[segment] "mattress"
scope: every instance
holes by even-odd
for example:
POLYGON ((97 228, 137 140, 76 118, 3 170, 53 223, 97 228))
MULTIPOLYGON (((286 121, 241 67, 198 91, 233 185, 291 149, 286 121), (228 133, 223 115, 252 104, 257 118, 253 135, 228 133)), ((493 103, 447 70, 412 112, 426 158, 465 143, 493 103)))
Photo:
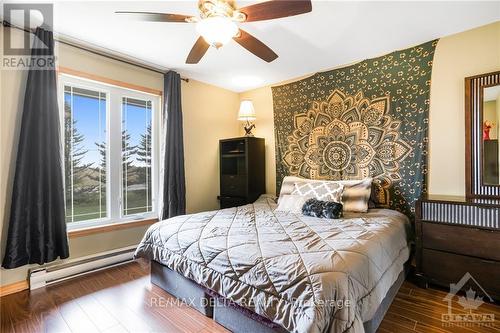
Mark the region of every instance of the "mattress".
POLYGON ((370 320, 391 286, 396 280, 409 256, 407 237, 409 224, 405 216, 395 211, 382 209, 374 209, 362 214, 347 214, 341 219, 320 219, 284 212, 275 212, 276 204, 272 198, 263 196, 253 204, 232 208, 175 217, 152 225, 147 231, 136 252, 136 257, 143 257, 157 261, 197 283, 266 318, 292 332, 363 332, 363 322, 370 320))

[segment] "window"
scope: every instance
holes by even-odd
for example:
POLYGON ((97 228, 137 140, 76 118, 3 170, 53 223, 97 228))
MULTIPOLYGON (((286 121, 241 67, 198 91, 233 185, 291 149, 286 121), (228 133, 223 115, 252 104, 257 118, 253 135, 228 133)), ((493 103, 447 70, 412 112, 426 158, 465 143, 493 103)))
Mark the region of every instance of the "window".
POLYGON ((106 152, 107 148, 106 131, 106 94, 102 92, 70 86, 64 86, 64 158, 65 178, 66 222, 74 222, 86 220, 99 219, 107 217, 106 196, 106 152))
POLYGON ((159 96, 61 74, 59 79, 60 89, 62 128, 64 135, 64 157, 66 220, 69 229, 143 218, 156 217, 156 204, 158 168, 158 119, 159 96))
POLYGON ((151 172, 151 101, 145 100, 140 100, 124 97, 122 100, 122 157, 123 175, 122 179, 123 183, 123 211, 125 215, 148 212, 152 211, 151 172))

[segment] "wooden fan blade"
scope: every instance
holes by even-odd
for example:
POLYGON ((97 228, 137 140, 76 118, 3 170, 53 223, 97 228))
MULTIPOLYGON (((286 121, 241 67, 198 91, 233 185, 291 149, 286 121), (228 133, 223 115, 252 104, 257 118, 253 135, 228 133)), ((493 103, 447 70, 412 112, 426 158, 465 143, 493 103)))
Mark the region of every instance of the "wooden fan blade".
POLYGON ((241 29, 240 29, 238 35, 233 38, 236 42, 255 55, 267 62, 271 62, 279 56, 271 49, 262 42, 253 36, 241 29))
POLYGON ((115 14, 125 15, 138 20, 154 22, 168 22, 185 23, 189 22, 185 21, 193 16, 182 15, 178 14, 163 13, 143 12, 116 11, 115 14))
POLYGON ((206 42, 202 36, 200 36, 193 46, 186 60, 187 65, 188 64, 194 64, 198 63, 207 51, 210 45, 206 42))
POLYGON ((267 20, 297 15, 311 12, 312 8, 311 0, 270 0, 272 1, 263 2, 241 8, 238 10, 246 15, 246 22, 267 20))

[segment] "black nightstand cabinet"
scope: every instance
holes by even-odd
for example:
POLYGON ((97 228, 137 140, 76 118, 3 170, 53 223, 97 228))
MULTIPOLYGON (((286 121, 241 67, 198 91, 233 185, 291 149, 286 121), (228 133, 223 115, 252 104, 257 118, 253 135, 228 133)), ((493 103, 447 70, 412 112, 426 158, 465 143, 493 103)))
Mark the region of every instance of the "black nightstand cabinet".
POLYGON ((425 285, 429 282, 446 288, 450 288, 450 283, 457 283, 468 271, 493 299, 500 300, 500 200, 490 199, 468 199, 460 197, 438 196, 429 195, 418 201, 416 207, 416 242, 417 246, 416 259, 417 268, 416 275, 425 285))
POLYGON ((219 155, 220 153, 220 208, 226 208, 239 206, 254 202, 260 195, 265 193, 265 142, 263 138, 247 137, 236 138, 220 140, 219 155))

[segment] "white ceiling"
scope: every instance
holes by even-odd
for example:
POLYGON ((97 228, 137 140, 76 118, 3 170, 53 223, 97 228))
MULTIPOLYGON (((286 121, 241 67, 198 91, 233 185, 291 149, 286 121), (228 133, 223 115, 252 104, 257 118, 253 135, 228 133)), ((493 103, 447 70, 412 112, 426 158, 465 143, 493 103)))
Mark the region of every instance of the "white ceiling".
MULTIPOLYGON (((313 1, 312 12, 294 17, 242 24, 243 28, 267 44, 279 55, 278 59, 269 64, 254 56, 233 41, 219 50, 211 48, 198 65, 186 65, 185 59, 197 37, 194 24, 132 21, 114 14, 115 10, 164 12, 197 15, 197 1, 171 1, 139 2, 119 1, 105 2, 73 1, 69 2, 55 2, 54 27, 56 32, 125 54, 167 68, 176 70, 184 76, 239 92, 327 69, 414 45, 436 38, 452 34, 500 20, 500 2, 467 2, 459 1, 437 2, 432 1, 418 2, 351 2, 313 1)), ((240 7, 257 1, 237 2, 240 7)))

